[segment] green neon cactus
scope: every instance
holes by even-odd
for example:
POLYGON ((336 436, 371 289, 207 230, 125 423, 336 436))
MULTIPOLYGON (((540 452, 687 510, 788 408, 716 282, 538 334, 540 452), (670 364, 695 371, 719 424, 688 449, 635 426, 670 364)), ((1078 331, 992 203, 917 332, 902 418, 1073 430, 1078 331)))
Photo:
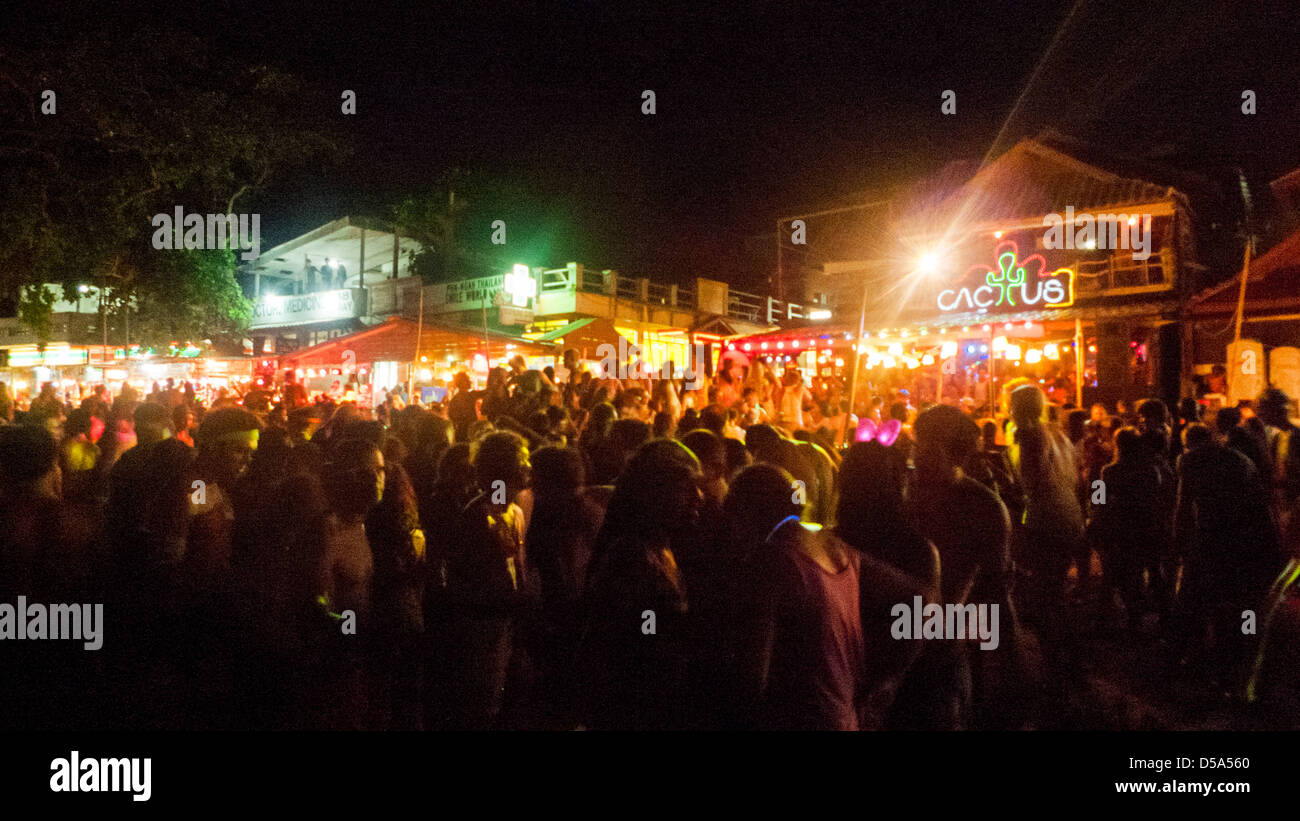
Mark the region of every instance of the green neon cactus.
POLYGON ((996 305, 1002 305, 1004 301, 1012 306, 1016 304, 1010 292, 1011 286, 1022 285, 1025 281, 1025 268, 1015 266, 1016 256, 1014 252, 1006 251, 998 257, 999 271, 989 271, 986 275, 986 284, 991 287, 997 288, 999 292, 999 298, 996 305))

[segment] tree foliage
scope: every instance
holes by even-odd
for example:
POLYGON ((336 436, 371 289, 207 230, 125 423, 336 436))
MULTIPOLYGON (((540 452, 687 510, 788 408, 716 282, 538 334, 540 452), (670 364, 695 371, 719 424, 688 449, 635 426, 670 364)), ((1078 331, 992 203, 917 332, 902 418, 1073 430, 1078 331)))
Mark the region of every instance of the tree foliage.
POLYGON ((343 156, 346 144, 334 134, 325 114, 338 111, 336 100, 267 65, 238 65, 226 59, 219 46, 176 31, 155 28, 132 31, 124 39, 82 37, 72 42, 34 43, 24 50, 0 52, 0 292, 13 301, 27 284, 107 284, 110 336, 120 345, 129 321, 132 341, 150 344, 236 332, 246 325, 251 313, 234 277, 237 256, 229 250, 159 250, 152 247, 152 216, 182 207, 186 214, 237 213, 270 181, 287 171, 343 156), (41 113, 42 92, 55 91, 56 113, 41 113))
POLYGON ((37 337, 38 346, 42 351, 51 340, 52 328, 53 306, 56 300, 56 295, 53 290, 43 285, 30 285, 23 288, 18 304, 18 315, 23 324, 30 328, 37 337))

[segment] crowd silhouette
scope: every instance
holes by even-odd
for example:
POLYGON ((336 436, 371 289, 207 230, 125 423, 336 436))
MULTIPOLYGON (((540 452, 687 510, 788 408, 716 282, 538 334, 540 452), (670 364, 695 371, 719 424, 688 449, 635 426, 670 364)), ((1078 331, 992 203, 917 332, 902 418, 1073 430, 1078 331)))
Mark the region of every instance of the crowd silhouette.
POLYGON ((782 377, 747 380, 741 367, 693 391, 677 380, 600 380, 566 355, 566 378, 521 366, 493 369, 482 391, 460 373, 446 402, 424 408, 391 391, 377 409, 309 398, 300 385, 201 402, 190 384, 62 398, 50 384, 23 409, 6 400, 0 435, 0 602, 103 602, 104 649, 51 641, 2 641, 0 726, 55 729, 1010 729, 1125 725, 1070 716, 1096 643, 1156 658, 1153 693, 1190 681, 1205 696, 1251 710, 1267 726, 1296 726, 1296 576, 1300 451, 1286 396, 1275 390, 1206 418, 1201 403, 1144 400, 1130 417, 1056 405, 1034 384, 1010 392, 1005 417, 976 418, 969 404, 913 407, 906 392, 868 390, 856 416, 843 395, 819 401, 792 367, 782 377), (896 604, 997 605, 1000 635, 994 650, 971 639, 897 638, 891 630, 896 604))

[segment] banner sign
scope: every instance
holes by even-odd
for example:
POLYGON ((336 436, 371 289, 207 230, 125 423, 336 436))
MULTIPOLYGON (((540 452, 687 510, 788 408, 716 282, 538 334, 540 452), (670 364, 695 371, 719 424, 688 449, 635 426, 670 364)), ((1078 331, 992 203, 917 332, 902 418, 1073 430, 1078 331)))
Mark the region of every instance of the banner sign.
POLYGON ((265 297, 254 304, 251 328, 277 327, 357 317, 361 299, 353 292, 361 289, 342 289, 307 294, 283 296, 279 295, 265 297))
POLYGON ((505 279, 503 275, 456 281, 434 285, 430 289, 431 297, 426 304, 426 309, 436 313, 451 312, 484 308, 494 305, 495 295, 501 291, 505 279))

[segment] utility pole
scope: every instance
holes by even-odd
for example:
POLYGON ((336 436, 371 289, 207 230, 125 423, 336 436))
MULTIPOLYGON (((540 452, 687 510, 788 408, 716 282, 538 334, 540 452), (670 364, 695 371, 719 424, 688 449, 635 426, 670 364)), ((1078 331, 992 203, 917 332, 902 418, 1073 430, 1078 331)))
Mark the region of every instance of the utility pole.
POLYGON ((423 287, 421 287, 419 293, 419 302, 415 351, 414 358, 411 366, 408 370, 408 398, 413 401, 415 382, 415 373, 420 361, 420 350, 422 338, 423 302, 423 287))
MULTIPOLYGON (((106 365, 108 361, 108 336, 107 317, 106 294, 107 272, 101 274, 101 284, 99 296, 99 302, 101 321, 102 338, 101 359, 101 366, 106 365)), ((107 383, 107 379, 105 375, 105 384, 107 383)))
POLYGON ((861 364, 861 352, 862 342, 865 332, 865 319, 870 285, 870 281, 864 277, 862 292, 863 293, 859 321, 859 328, 854 344, 853 370, 850 379, 849 409, 845 414, 842 440, 845 446, 851 446, 853 441, 849 429, 849 420, 855 407, 858 384, 858 376, 861 364))
POLYGON ((833 214, 865 209, 888 204, 890 200, 879 200, 861 204, 789 216, 778 220, 776 234, 777 248, 775 286, 776 298, 783 300, 782 275, 783 275, 782 264, 783 232, 789 223, 797 219, 805 219, 833 214))

